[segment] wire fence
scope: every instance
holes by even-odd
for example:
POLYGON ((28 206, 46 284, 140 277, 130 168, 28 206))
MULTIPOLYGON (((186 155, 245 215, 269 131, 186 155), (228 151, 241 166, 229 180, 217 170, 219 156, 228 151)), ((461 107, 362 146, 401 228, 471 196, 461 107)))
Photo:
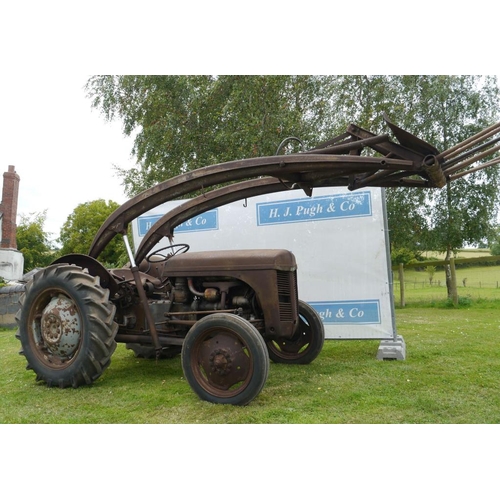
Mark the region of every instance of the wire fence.
MULTIPOLYGON (((446 282, 439 280, 431 282, 428 280, 404 280, 404 290, 431 288, 446 288, 446 282)), ((457 282, 457 287, 465 289, 470 288, 475 288, 496 289, 500 288, 500 281, 470 281, 468 280, 464 282, 457 282)), ((393 281, 393 286, 395 290, 399 290, 401 286, 400 281, 393 281)))

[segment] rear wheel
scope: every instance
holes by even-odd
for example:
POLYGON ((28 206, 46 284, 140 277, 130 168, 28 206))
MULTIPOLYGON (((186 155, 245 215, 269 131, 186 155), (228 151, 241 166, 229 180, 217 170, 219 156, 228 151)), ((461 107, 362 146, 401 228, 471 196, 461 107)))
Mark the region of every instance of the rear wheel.
POLYGON ((92 276, 78 266, 63 264, 50 266, 38 272, 26 286, 25 294, 20 299, 21 308, 16 317, 18 328, 16 335, 22 346, 20 354, 24 355, 28 363, 26 368, 35 371, 38 380, 45 381, 48 386, 73 387, 90 384, 100 376, 110 363, 110 358, 116 347, 115 337, 118 327, 114 321, 115 307, 109 300, 109 291, 100 286, 98 277, 92 276))
POLYGON ((194 391, 201 399, 214 403, 245 405, 251 402, 261 391, 268 377, 269 357, 264 340, 256 328, 243 318, 230 314, 217 313, 201 319, 190 329, 185 339, 181 355, 183 371, 188 382, 194 391))
POLYGON ((319 354, 323 348, 324 340, 324 328, 321 319, 317 313, 310 305, 303 301, 299 301, 299 325, 293 337, 289 339, 284 339, 274 340, 267 342, 270 359, 276 363, 293 364, 307 364, 312 362, 319 354))

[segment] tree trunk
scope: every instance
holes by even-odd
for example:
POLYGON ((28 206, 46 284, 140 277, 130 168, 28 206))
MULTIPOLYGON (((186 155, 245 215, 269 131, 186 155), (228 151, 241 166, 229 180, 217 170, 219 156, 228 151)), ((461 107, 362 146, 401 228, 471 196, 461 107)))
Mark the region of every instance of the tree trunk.
MULTIPOLYGON (((447 192, 447 200, 448 222, 448 229, 447 246, 445 260, 449 262, 453 254, 453 250, 450 242, 452 241, 451 233, 453 230, 452 207, 452 202, 451 185, 449 181, 446 186, 447 192)), ((445 267, 446 280, 447 292, 448 299, 452 299, 453 295, 453 289, 451 272, 451 268, 448 263, 445 267)))
MULTIPOLYGON (((447 293, 448 299, 452 299, 453 295, 453 286, 451 272, 451 266, 448 264, 446 264, 445 267, 446 284, 447 288, 447 293)), ((449 261, 453 254, 452 250, 450 246, 448 246, 447 249, 445 259, 448 263, 449 261)))

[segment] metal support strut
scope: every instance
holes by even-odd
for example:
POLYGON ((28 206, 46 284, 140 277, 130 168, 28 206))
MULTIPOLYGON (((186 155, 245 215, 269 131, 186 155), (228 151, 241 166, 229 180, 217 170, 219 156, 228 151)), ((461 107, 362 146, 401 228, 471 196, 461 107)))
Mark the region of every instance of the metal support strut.
POLYGON ((124 231, 123 238, 127 253, 131 266, 131 271, 134 278, 141 303, 142 303, 146 319, 156 352, 157 359, 162 350, 154 320, 151 312, 145 290, 140 278, 139 269, 137 265, 129 243, 127 234, 124 231))

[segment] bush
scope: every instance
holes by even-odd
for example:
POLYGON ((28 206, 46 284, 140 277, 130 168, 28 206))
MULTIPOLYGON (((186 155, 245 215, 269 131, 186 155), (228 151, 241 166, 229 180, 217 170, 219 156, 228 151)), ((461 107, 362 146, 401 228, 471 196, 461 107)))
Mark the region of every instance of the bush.
POLYGON ((407 248, 402 247, 400 248, 396 248, 391 251, 391 261, 392 265, 397 265, 401 264, 406 265, 410 263, 418 260, 419 254, 416 252, 407 248))

